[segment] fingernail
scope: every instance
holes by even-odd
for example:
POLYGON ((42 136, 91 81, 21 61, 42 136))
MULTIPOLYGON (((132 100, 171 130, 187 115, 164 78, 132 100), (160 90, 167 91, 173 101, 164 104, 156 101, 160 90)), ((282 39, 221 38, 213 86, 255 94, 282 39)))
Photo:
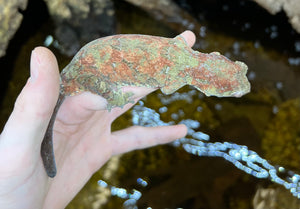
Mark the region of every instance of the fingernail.
POLYGON ((34 49, 31 54, 30 71, 30 81, 32 82, 36 81, 36 80, 38 76, 38 72, 40 65, 40 61, 38 55, 34 49))

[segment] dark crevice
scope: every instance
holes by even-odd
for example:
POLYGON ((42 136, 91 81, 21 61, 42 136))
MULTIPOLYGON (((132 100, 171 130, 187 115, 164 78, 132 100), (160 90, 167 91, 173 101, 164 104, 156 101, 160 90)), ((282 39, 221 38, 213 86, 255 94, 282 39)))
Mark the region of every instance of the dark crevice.
POLYGON ((10 41, 8 47, 6 51, 6 55, 0 58, 0 64, 1 68, 0 75, 0 98, 1 104, 3 100, 6 91, 8 87, 8 84, 11 78, 14 67, 14 63, 19 52, 21 48, 28 39, 36 33, 44 22, 49 18, 49 14, 45 3, 41 0, 29 0, 27 8, 24 10, 19 9, 19 12, 23 15, 23 19, 21 24, 14 36, 10 41))

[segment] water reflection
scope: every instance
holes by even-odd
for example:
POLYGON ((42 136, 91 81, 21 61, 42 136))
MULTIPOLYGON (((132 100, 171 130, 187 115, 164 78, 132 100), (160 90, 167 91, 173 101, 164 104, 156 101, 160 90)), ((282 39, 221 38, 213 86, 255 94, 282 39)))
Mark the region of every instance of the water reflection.
MULTIPOLYGON (((209 141, 210 136, 200 131, 194 131, 200 127, 200 122, 193 120, 187 119, 179 122, 179 123, 184 124, 188 127, 188 133, 187 137, 178 140, 174 142, 174 145, 178 146, 180 145, 189 153, 199 156, 221 157, 235 165, 239 169, 258 178, 268 178, 272 181, 283 186, 291 192, 296 197, 300 198, 300 176, 291 171, 287 171, 281 166, 274 166, 268 163, 268 161, 260 157, 256 152, 249 150, 247 146, 240 145, 228 142, 218 142, 212 143, 204 141, 209 141), (278 177, 284 173, 286 177, 284 178, 278 177)), ((132 113, 134 118, 140 118, 134 120, 134 125, 150 126, 167 125, 172 123, 165 123, 161 121, 158 113, 151 109, 143 106, 142 101, 139 105, 134 107, 132 113), (158 117, 151 117, 155 115, 158 117)))
MULTIPOLYGON (((186 119, 181 121, 178 123, 185 124, 188 128, 187 136, 183 138, 171 143, 174 147, 181 147, 188 153, 201 157, 205 156, 214 157, 220 157, 233 164, 239 169, 257 178, 269 179, 274 182, 283 186, 291 192, 296 197, 300 199, 300 175, 288 170, 281 166, 273 166, 266 160, 260 157, 256 152, 249 150, 247 146, 237 144, 229 142, 217 142, 211 143, 209 135, 200 131, 194 131, 200 128, 200 124, 197 120, 186 119)), ((175 123, 172 121, 167 123, 162 121, 160 118, 160 114, 149 108, 145 107, 143 102, 139 102, 139 104, 134 107, 132 111, 133 125, 139 125, 148 127, 169 125, 175 123)), ((135 189, 130 193, 126 189, 109 186, 104 180, 99 180, 98 185, 105 188, 109 188, 112 196, 116 196, 127 200, 123 203, 124 208, 137 208, 137 203, 143 193, 135 189)), ((144 187, 148 186, 148 182, 139 177, 136 182, 144 187)), ((184 96, 180 98, 184 100, 184 96)))

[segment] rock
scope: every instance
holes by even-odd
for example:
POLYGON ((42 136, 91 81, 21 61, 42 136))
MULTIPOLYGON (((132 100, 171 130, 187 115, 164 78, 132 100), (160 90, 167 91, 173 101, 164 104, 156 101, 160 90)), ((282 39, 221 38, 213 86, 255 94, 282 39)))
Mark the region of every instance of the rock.
POLYGON ((115 12, 113 2, 110 0, 45 0, 49 10, 49 12, 53 19, 56 25, 55 35, 58 40, 60 47, 61 52, 69 56, 73 56, 81 47, 83 45, 93 40, 103 36, 107 36, 115 33, 115 27, 116 23, 114 15, 115 12))
POLYGON ((23 10, 27 7, 28 0, 0 0, 0 57, 4 56, 7 47, 9 42, 14 35, 18 28, 21 23, 23 17, 19 10, 23 10))
POLYGON ((253 0, 255 1, 261 6, 263 7, 273 15, 281 11, 282 10, 284 11, 289 19, 289 21, 294 29, 299 33, 300 33, 300 1, 298 0, 253 0))
POLYGON ((253 199, 253 208, 256 209, 267 209, 265 208, 272 209, 280 209, 285 208, 294 209, 298 209, 300 205, 300 200, 290 194, 288 190, 287 190, 282 187, 277 187, 279 188, 258 188, 253 199))
POLYGON ((201 26, 197 19, 193 17, 193 16, 183 9, 177 5, 174 1, 170 0, 147 0, 143 1, 137 0, 124 0, 131 4, 136 6, 144 10, 154 18, 159 21, 160 21, 178 33, 180 33, 183 31, 188 29, 191 30, 197 34, 199 34, 201 29, 201 26))
POLYGON ((299 172, 300 158, 299 154, 300 150, 300 99, 297 98, 288 100, 281 104, 276 111, 276 114, 265 129, 264 135, 262 139, 262 148, 264 153, 264 157, 274 163, 294 170, 295 171, 299 172))

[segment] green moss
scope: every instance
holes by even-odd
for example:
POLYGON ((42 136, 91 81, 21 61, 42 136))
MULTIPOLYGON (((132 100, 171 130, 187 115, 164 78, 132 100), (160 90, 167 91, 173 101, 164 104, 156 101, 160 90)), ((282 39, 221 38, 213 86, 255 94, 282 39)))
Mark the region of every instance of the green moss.
POLYGON ((289 100, 281 105, 278 112, 269 124, 265 132, 264 137, 262 141, 262 147, 265 152, 265 158, 271 161, 275 164, 279 164, 283 166, 288 167, 295 170, 300 170, 300 113, 300 99, 292 99, 294 100, 289 100))

